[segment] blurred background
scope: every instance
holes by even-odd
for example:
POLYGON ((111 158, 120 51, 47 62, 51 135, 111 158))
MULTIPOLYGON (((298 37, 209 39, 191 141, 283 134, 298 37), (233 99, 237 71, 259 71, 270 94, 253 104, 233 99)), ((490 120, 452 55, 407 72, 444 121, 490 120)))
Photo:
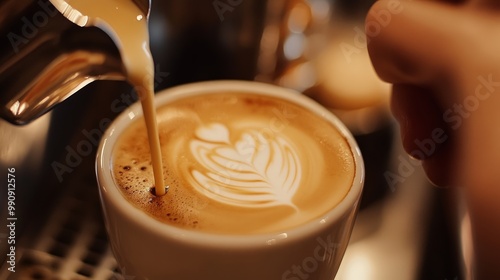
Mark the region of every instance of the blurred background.
MULTIPOLYGON (((390 86, 380 81, 372 69, 367 52, 363 20, 372 0, 167 0, 153 1, 150 18, 151 48, 156 65, 155 86, 157 91, 172 86, 201 80, 230 79, 256 80, 295 89, 309 96, 338 115, 355 136, 365 160, 366 170, 366 183, 359 214, 347 252, 336 279, 400 279, 468 279, 468 235, 466 213, 460 206, 460 192, 430 187, 417 162, 409 158, 401 148, 398 129, 389 112, 390 86)), ((9 272, 5 260, 0 271, 0 279, 130 279, 120 275, 107 243, 94 173, 94 163, 98 140, 108 123, 137 98, 134 92, 124 81, 97 81, 88 85, 49 113, 24 126, 15 126, 0 119, 0 151, 2 172, 12 167, 16 168, 16 245, 16 273, 9 272)), ((55 15, 41 28, 40 34, 58 34, 46 49, 64 51, 73 48, 100 52, 119 61, 118 50, 104 33, 94 28, 77 28, 60 15, 55 15)), ((7 13, 25 13, 28 19, 41 10, 39 1, 23 0, 14 5, 14 1, 5 1, 0 7, 0 15, 7 22, 7 13)), ((7 228, 0 230, 0 259, 4 260, 7 252, 7 228)), ((2 52, 0 63, 0 78, 5 71, 9 52, 2 52)), ((6 207, 2 207, 0 219, 6 221, 6 207)), ((7 198, 1 194, 2 205, 6 205, 7 198)), ((2 44, 4 50, 13 47, 9 44, 2 44)), ((31 66, 37 68, 36 56, 31 66)), ((4 24, 3 34, 10 32, 4 24)))

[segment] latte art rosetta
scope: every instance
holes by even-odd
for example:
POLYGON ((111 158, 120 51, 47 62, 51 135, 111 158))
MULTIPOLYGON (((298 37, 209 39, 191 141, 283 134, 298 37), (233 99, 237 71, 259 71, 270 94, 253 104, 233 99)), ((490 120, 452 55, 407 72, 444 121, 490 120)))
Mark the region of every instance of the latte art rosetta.
POLYGON ((241 132, 241 138, 233 144, 230 140, 230 131, 225 125, 218 123, 213 123, 207 126, 199 127, 196 131, 197 139, 191 140, 190 147, 192 155, 205 170, 191 169, 191 184, 195 189, 209 198, 219 202, 236 206, 258 208, 287 205, 297 209, 292 200, 300 184, 302 172, 298 156, 287 140, 279 135, 265 135, 256 128, 247 128, 241 132))

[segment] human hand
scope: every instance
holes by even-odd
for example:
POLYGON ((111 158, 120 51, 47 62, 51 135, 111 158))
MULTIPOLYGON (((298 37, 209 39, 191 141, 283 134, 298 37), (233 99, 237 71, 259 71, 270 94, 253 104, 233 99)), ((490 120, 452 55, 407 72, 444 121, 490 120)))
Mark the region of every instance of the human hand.
POLYGON ((400 124, 403 144, 408 153, 422 160, 425 171, 431 181, 440 186, 464 186, 471 223, 475 255, 475 279, 500 279, 500 181, 500 1, 487 0, 456 1, 450 2, 385 0, 376 2, 366 18, 366 31, 368 39, 368 48, 375 70, 382 79, 394 84, 391 104, 394 115, 400 124))
POLYGON ((500 79, 500 9, 487 9, 489 1, 472 1, 460 4, 455 4, 431 1, 412 1, 386 0, 377 2, 370 11, 366 20, 366 32, 369 39, 368 47, 374 67, 381 78, 386 81, 394 84, 392 100, 393 113, 400 123, 404 148, 409 154, 423 161, 424 168, 430 180, 438 185, 498 185, 500 181, 498 166, 500 166, 500 79))

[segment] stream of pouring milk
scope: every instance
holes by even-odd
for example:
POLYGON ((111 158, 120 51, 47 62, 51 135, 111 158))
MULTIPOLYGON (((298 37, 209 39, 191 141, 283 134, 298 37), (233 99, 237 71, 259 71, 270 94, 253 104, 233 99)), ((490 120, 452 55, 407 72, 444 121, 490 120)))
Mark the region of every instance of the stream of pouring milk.
POLYGON ((148 24, 146 16, 134 3, 132 0, 66 0, 69 5, 84 15, 88 16, 91 24, 103 30, 112 38, 119 48, 123 63, 126 69, 128 81, 133 85, 137 92, 141 102, 147 129, 154 173, 156 195, 163 195, 165 192, 160 145, 156 115, 156 111, 154 105, 154 65, 149 46, 149 39, 148 24))

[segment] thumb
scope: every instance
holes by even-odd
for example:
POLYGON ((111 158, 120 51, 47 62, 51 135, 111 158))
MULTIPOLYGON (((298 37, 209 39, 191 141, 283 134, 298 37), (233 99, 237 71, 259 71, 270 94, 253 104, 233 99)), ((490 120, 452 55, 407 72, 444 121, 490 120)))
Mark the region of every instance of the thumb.
POLYGON ((448 3, 425 1, 384 0, 375 2, 366 17, 365 28, 368 39, 368 48, 374 67, 378 74, 383 80, 393 83, 428 84, 439 78, 441 73, 446 73, 448 67, 453 64, 453 58, 458 50, 454 49, 461 37, 456 22, 463 15, 460 9, 448 3))

